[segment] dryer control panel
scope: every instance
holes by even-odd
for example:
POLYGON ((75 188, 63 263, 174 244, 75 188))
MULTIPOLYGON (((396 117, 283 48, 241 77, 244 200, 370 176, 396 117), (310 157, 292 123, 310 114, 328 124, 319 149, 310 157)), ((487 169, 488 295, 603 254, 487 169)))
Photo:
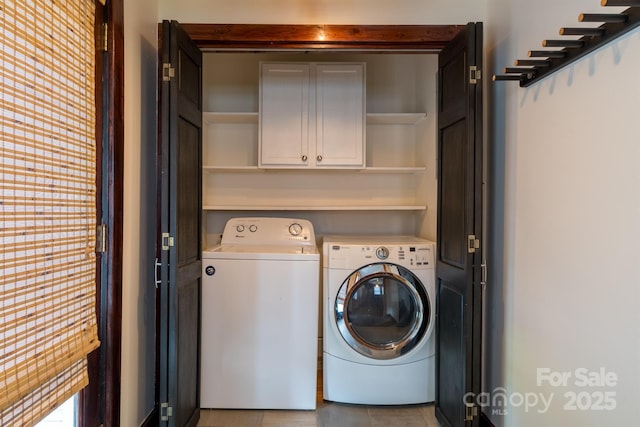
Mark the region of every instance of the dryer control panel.
POLYGON ((414 269, 434 269, 434 243, 426 240, 418 241, 414 238, 404 243, 400 241, 368 240, 364 242, 356 243, 325 240, 323 246, 324 266, 328 268, 338 268, 355 269, 367 264, 382 262, 392 263, 414 269))

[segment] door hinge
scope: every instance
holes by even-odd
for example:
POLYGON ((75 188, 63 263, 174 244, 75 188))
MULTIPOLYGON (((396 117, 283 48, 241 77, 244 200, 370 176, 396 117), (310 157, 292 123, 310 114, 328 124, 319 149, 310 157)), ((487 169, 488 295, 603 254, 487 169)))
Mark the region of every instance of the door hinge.
POLYGON ((105 253, 107 249, 107 228, 106 224, 100 224, 96 226, 96 253, 105 253))
POLYGON ((169 250, 169 248, 174 246, 174 238, 172 235, 171 237, 169 233, 162 233, 162 250, 169 250))
POLYGON ((475 253, 477 249, 481 248, 480 247, 480 240, 475 237, 477 236, 473 235, 468 235, 468 253, 475 253))
POLYGON ((478 81, 481 80, 481 70, 476 67, 478 66, 470 66, 469 69, 469 76, 470 80, 469 83, 472 84, 477 84, 478 81))
POLYGON ((108 23, 104 22, 102 25, 102 50, 106 52, 107 50, 108 52, 108 23))
POLYGON ((168 402, 162 402, 160 406, 160 420, 163 421, 168 421, 171 416, 172 418, 172 408, 173 407, 169 406, 168 402))
POLYGON ((471 421, 476 417, 478 416, 478 407, 473 404, 469 404, 471 405, 466 405, 465 410, 465 420, 463 421, 471 421))
POLYGON ((170 63, 163 63, 163 81, 170 81, 174 76, 175 78, 175 68, 172 67, 170 63))

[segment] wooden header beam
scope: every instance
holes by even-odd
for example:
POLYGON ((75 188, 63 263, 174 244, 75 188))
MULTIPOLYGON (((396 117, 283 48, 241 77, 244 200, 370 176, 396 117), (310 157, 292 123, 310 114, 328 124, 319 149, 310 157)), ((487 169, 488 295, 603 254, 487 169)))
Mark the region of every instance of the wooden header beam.
POLYGON ((197 45, 204 50, 286 50, 294 49, 311 50, 333 49, 338 50, 379 50, 440 51, 465 25, 280 25, 258 24, 211 24, 181 23, 181 25, 197 45))

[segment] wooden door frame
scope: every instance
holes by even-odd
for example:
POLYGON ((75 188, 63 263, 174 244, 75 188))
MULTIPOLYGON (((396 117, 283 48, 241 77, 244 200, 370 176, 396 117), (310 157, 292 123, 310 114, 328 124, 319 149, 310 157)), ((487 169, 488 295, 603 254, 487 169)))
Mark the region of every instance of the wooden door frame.
POLYGON ((96 307, 98 316, 100 347, 88 356, 89 385, 79 393, 78 414, 78 425, 82 427, 107 426, 120 426, 122 313, 123 217, 124 105, 124 13, 123 0, 107 0, 104 8, 96 2, 96 76, 97 129, 98 147, 97 160, 98 184, 98 213, 106 212, 97 220, 106 223, 107 229, 106 237, 107 251, 99 255, 97 269, 96 307), (106 52, 102 50, 104 34, 101 23, 106 23, 106 52))
MULTIPOLYGON (((450 42, 466 25, 282 25, 258 24, 214 24, 180 23, 181 26, 200 49, 208 51, 227 51, 234 52, 273 51, 293 52, 302 50, 311 51, 338 51, 384 53, 407 53, 436 54, 450 42)), ((156 396, 156 407, 146 420, 157 420, 158 411, 158 396, 156 396)), ((158 40, 162 40, 162 23, 158 23, 158 40)), ((156 301, 157 311, 159 313, 159 301, 156 301)), ((156 380, 156 395, 158 389, 156 380)))
POLYGON ((103 275, 108 282, 103 286, 101 308, 105 316, 101 319, 104 323, 103 352, 104 386, 102 400, 104 415, 103 422, 104 426, 120 426, 121 382, 122 307, 123 236, 123 226, 124 206, 123 202, 124 170, 124 13, 124 0, 107 0, 107 32, 106 77, 103 84, 106 84, 107 110, 103 115, 109 121, 103 128, 108 132, 103 140, 108 144, 108 158, 105 164, 108 169, 107 176, 107 203, 109 211, 107 217, 107 236, 108 248, 105 265, 108 271, 103 275))

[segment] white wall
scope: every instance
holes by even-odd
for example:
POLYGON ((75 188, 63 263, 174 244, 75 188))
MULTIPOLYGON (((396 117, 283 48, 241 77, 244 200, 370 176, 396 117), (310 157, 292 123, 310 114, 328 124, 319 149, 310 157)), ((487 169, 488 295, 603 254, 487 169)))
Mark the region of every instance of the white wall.
POLYGON ((459 0, 453 2, 449 0, 397 0, 393 1, 385 0, 318 0, 310 1, 288 0, 158 0, 160 7, 160 18, 171 19, 183 22, 197 23, 292 24, 394 24, 398 25, 417 24, 463 24, 470 21, 483 20, 485 1, 459 0))
MULTIPOLYGON (((510 405, 485 409, 495 426, 627 426, 637 424, 636 396, 640 383, 640 336, 636 331, 640 316, 640 257, 637 247, 640 236, 640 120, 640 85, 636 82, 640 60, 640 31, 636 30, 529 88, 519 88, 516 82, 487 83, 492 115, 490 135, 491 162, 495 167, 491 178, 492 213, 490 223, 492 227, 487 298, 487 367, 486 390, 495 397, 503 386, 510 405), (579 380, 580 368, 617 377, 606 386, 582 386, 579 380), (565 386, 553 386, 547 381, 538 382, 538 369, 569 373, 565 386), (519 404, 518 395, 534 397, 552 399, 548 411, 541 402, 529 408, 519 404), (579 397, 577 410, 569 410, 572 395, 579 397), (615 405, 613 410, 596 410, 594 405, 600 401, 605 408, 615 405)), ((555 1, 489 0, 487 16, 487 76, 512 65, 515 58, 526 58, 527 50, 538 49, 544 38, 557 38, 560 26, 577 26, 577 15, 583 12, 605 12, 596 1, 587 5, 581 0, 555 1)))
POLYGON ((156 127, 157 21, 157 0, 124 1, 125 65, 125 92, 124 187, 122 309, 121 426, 138 426, 153 409, 154 401, 155 347, 155 308, 153 274, 153 260, 155 228, 155 197, 154 182, 146 177, 152 173, 155 157, 156 127))

